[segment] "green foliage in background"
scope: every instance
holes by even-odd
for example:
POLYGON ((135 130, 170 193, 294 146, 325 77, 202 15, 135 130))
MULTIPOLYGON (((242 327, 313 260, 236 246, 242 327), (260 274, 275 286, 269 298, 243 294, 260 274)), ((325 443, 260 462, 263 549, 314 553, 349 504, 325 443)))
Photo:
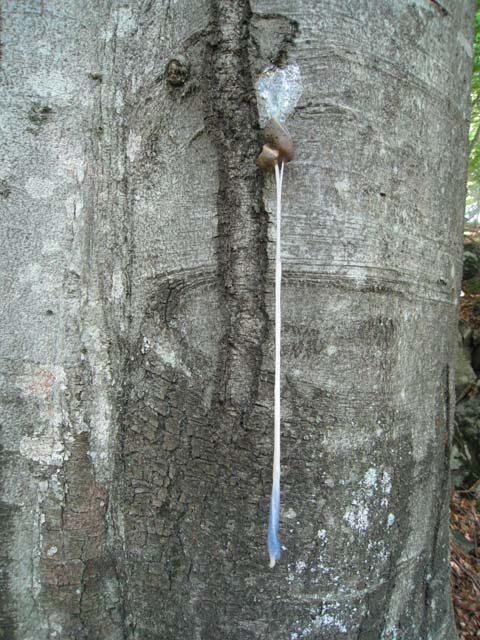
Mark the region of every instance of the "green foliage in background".
POLYGON ((470 152, 469 156, 468 177, 467 209, 466 214, 467 219, 474 215, 478 226, 480 209, 480 0, 477 4, 474 49, 473 72, 472 78, 471 97, 472 108, 469 134, 470 152))
POLYGON ((462 292, 459 329, 460 341, 457 349, 456 368, 456 391, 457 395, 453 444, 452 469, 455 484, 459 486, 470 486, 480 479, 480 0, 477 0, 473 66, 471 90, 471 114, 469 136, 470 151, 469 156, 466 210, 465 217, 462 292))

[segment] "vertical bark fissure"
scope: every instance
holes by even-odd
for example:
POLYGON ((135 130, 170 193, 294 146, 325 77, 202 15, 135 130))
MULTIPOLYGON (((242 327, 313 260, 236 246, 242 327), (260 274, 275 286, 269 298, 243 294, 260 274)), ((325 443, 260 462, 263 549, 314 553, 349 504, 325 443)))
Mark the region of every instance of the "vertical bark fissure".
POLYGON ((208 89, 209 93, 208 126, 218 149, 219 182, 217 203, 218 231, 217 257, 219 278, 225 302, 224 331, 218 367, 219 386, 215 401, 223 418, 229 415, 233 418, 230 428, 247 421, 256 398, 261 360, 261 348, 267 333, 267 316, 265 306, 265 277, 267 266, 267 219, 261 203, 262 178, 254 162, 258 147, 257 133, 258 124, 248 51, 251 10, 248 0, 221 2, 214 0, 212 4, 212 25, 206 72, 210 77, 208 89))
POLYGON ((451 14, 450 13, 446 7, 441 3, 437 0, 430 0, 431 3, 434 7, 442 16, 443 17, 449 16, 451 14))
MULTIPOLYGON (((450 365, 446 364, 443 374, 443 384, 444 430, 442 444, 444 449, 443 456, 439 456, 439 484, 436 494, 438 499, 434 503, 437 516, 434 522, 432 550, 429 569, 430 578, 426 578, 425 603, 425 612, 424 625, 432 622, 430 611, 435 610, 434 600, 440 590, 432 587, 432 581, 439 581, 438 575, 440 572, 440 579, 449 585, 449 564, 445 560, 446 552, 445 548, 448 544, 449 538, 449 530, 448 526, 451 486, 450 467, 452 432, 452 405, 452 396, 454 392, 454 386, 452 389, 452 377, 450 371, 450 365), (443 565, 445 569, 441 570, 443 565)), ((446 591, 450 591, 446 585, 446 591)))
MULTIPOLYGON (((0 637, 2 640, 10 637, 14 638, 16 633, 15 608, 10 589, 10 575, 9 571, 11 560, 9 549, 9 542, 13 535, 14 529, 14 520, 16 508, 0 500, 0 602, 0 637)), ((5 456, 2 445, 0 447, 0 466, 0 470, 4 468, 5 461, 3 459, 5 456)), ((0 480, 5 480, 6 474, 0 474, 0 480)))

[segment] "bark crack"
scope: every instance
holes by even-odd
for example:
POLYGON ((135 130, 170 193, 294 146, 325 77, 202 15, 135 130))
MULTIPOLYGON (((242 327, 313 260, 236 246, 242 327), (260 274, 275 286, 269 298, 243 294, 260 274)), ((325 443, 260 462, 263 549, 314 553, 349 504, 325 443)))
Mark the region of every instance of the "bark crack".
POLYGON ((218 368, 219 392, 215 400, 223 416, 232 415, 233 425, 247 421, 256 399, 262 356, 261 348, 267 333, 267 316, 265 306, 265 276, 267 268, 267 217, 262 205, 262 178, 255 164, 258 147, 258 120, 253 82, 251 75, 249 54, 251 10, 248 0, 220 2, 213 0, 212 5, 212 20, 207 62, 209 104, 207 125, 217 146, 219 158, 219 185, 217 203, 218 226, 217 253, 218 276, 222 286, 226 329, 222 341, 218 368))
POLYGON ((450 13, 446 7, 441 3, 437 0, 430 0, 431 3, 438 12, 444 17, 448 16, 451 14, 450 13))

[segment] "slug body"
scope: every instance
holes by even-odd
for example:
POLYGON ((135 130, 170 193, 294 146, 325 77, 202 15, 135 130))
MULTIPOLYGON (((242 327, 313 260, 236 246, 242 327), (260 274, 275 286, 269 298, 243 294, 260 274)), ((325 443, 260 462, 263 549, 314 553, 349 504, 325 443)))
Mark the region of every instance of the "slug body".
POLYGON ((264 135, 265 143, 260 154, 257 159, 257 164, 266 172, 272 171, 280 163, 286 163, 291 161, 294 156, 294 149, 293 140, 287 129, 275 118, 271 118, 264 129, 264 135))
POLYGON ((264 130, 264 138, 266 142, 278 151, 280 161, 287 163, 294 159, 294 146, 292 137, 284 125, 279 122, 276 118, 272 118, 267 124, 264 130))
POLYGON ((278 164, 279 154, 278 150, 267 144, 265 144, 262 149, 262 151, 257 159, 257 163, 263 171, 269 172, 273 170, 276 165, 278 164))

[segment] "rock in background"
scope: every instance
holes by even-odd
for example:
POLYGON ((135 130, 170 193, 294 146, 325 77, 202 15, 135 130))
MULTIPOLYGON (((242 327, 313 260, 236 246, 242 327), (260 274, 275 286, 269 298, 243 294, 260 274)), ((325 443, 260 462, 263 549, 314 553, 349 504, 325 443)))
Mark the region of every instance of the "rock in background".
POLYGON ((480 231, 466 231, 464 246, 464 268, 460 306, 459 337, 456 364, 456 403, 455 426, 452 461, 452 475, 455 486, 460 487, 470 486, 480 479, 480 231))

